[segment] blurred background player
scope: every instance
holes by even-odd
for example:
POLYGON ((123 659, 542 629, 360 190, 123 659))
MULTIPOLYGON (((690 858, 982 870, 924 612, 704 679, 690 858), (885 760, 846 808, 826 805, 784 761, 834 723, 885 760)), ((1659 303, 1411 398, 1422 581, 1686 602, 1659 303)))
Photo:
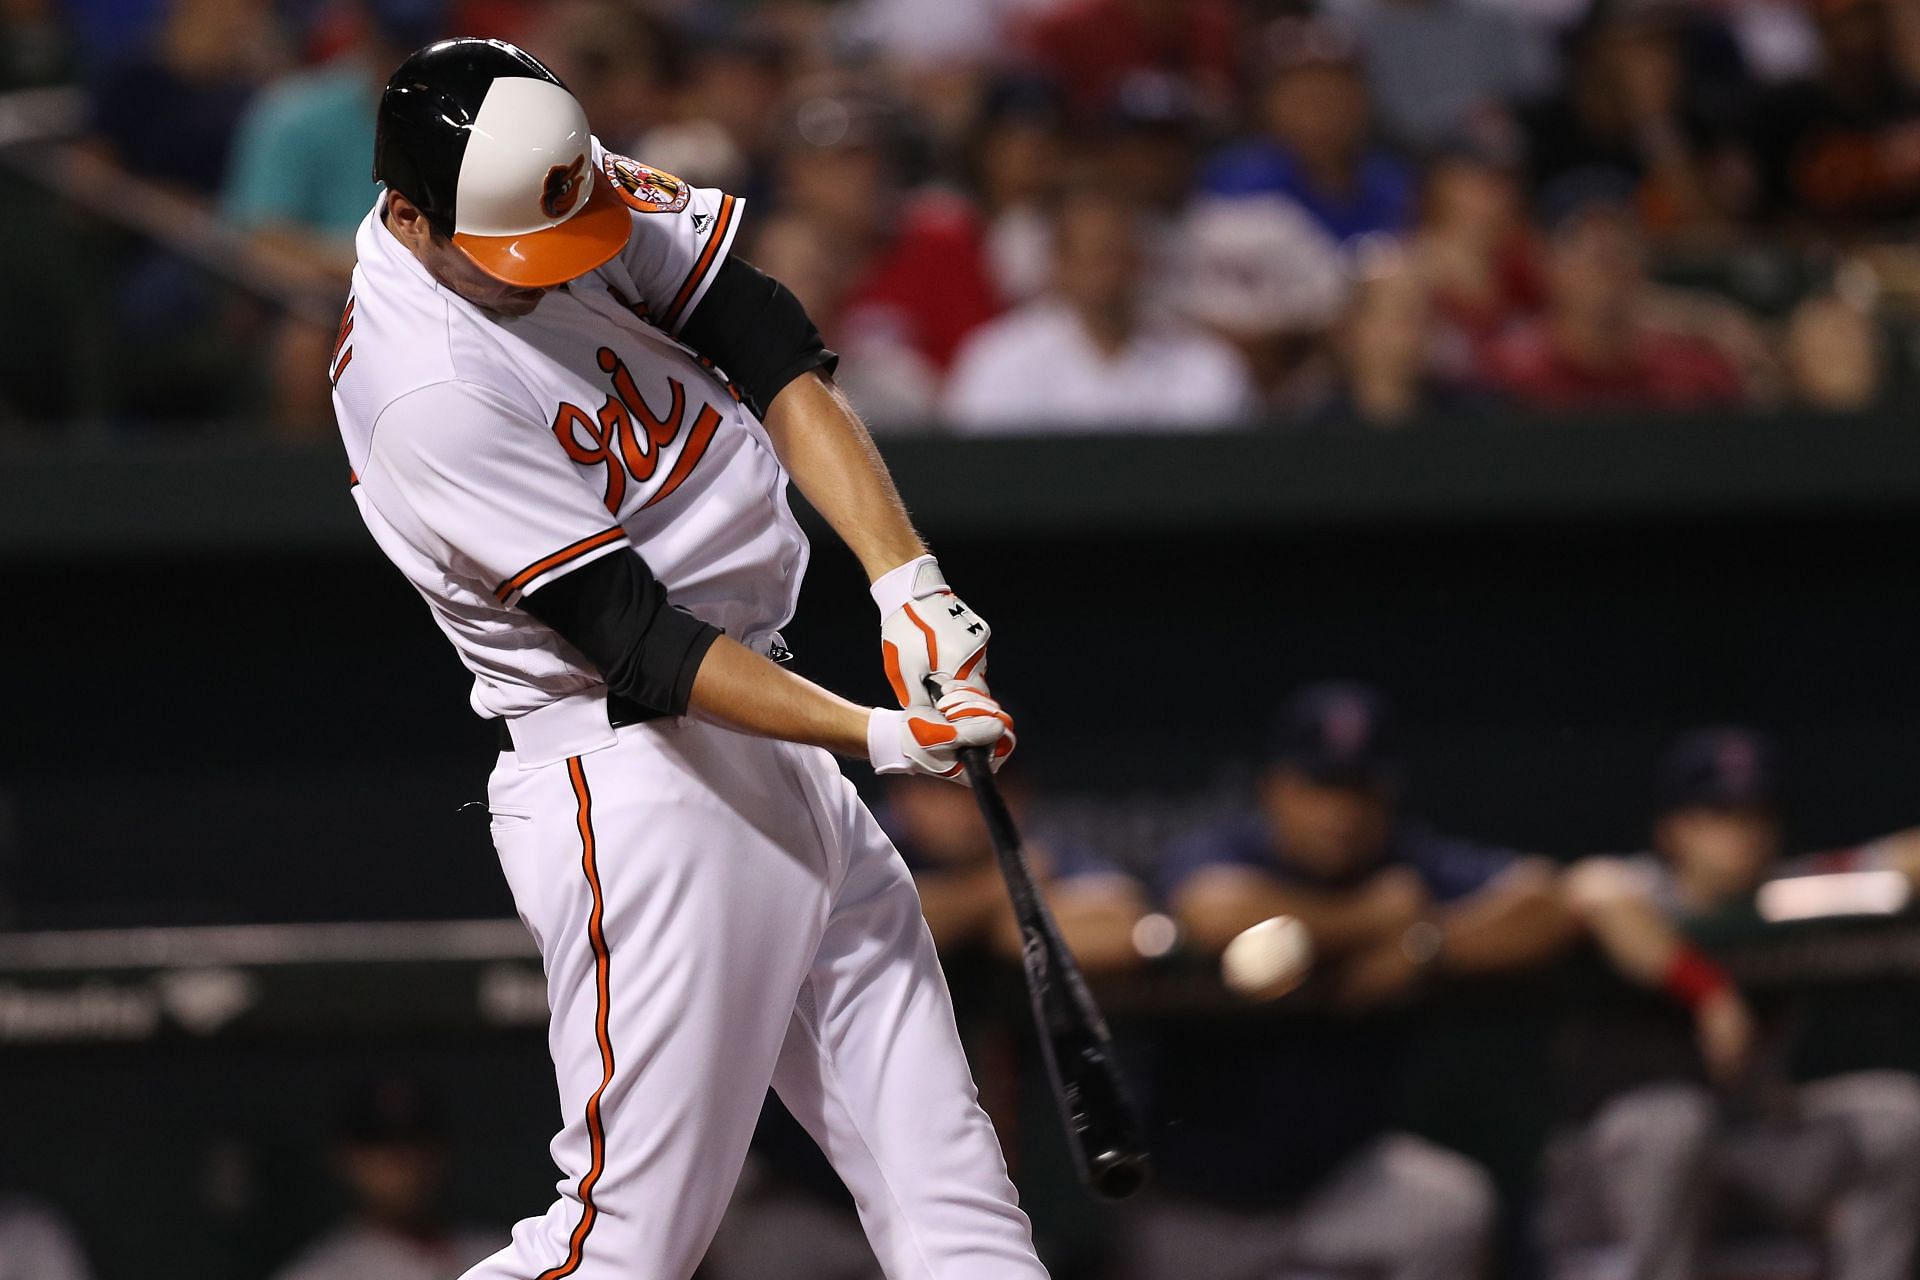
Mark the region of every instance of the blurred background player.
POLYGON ((1629 858, 1588 860, 1570 873, 1571 897, 1620 974, 1667 997, 1668 1005, 1599 1006, 1577 1026, 1565 1056, 1575 1092, 1589 1120, 1553 1150, 1546 1229, 1561 1275, 1615 1274, 1635 1280, 1685 1280, 1705 1273, 1716 1248, 1744 1235, 1795 1235, 1821 1244, 1831 1280, 1904 1280, 1913 1274, 1920 1220, 1920 1079, 1901 1071, 1863 1070, 1799 1084, 1792 1073, 1799 1034, 1819 1000, 1818 988, 1764 1005, 1758 1018, 1727 975, 1692 939, 1754 923, 1755 894, 1780 876, 1877 868, 1912 878, 1920 872, 1920 833, 1904 833, 1863 847, 1785 863, 1778 752, 1769 739, 1748 729, 1699 730, 1677 741, 1660 764, 1652 851, 1629 858))
POLYGON ((388 1077, 366 1086, 348 1103, 332 1153, 332 1168, 349 1201, 348 1216, 277 1273, 274 1280, 457 1280, 468 1268, 501 1248, 507 1232, 454 1227, 445 1220, 442 1201, 447 1184, 449 1152, 437 1105, 424 1084, 408 1077, 388 1077))
POLYGON ((1154 1089, 1160 1120, 1161 1196, 1139 1211, 1141 1276, 1257 1280, 1295 1269, 1419 1280, 1458 1280, 1476 1275, 1489 1257, 1497 1210, 1489 1174, 1465 1157, 1399 1130, 1398 1097, 1410 1042, 1402 1011, 1431 979, 1522 970, 1546 960, 1574 934, 1546 865, 1510 852, 1442 836, 1400 815, 1402 771, 1385 697, 1367 686, 1331 681, 1303 688, 1281 707, 1254 811, 1174 847, 1163 866, 1166 899, 1196 951, 1215 956, 1241 931, 1272 916, 1290 915, 1306 924, 1317 954, 1319 1011, 1278 1018, 1184 1027, 1161 1038, 1154 1089))

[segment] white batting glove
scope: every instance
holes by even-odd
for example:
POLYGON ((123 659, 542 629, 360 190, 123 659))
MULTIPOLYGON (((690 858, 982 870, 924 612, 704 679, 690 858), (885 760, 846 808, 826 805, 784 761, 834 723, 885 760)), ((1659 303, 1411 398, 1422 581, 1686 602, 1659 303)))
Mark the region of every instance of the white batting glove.
POLYGON ((986 648, 991 632, 987 624, 951 592, 934 557, 928 554, 891 570, 871 585, 871 594, 882 616, 883 669, 902 707, 930 707, 935 697, 927 688, 929 678, 943 694, 963 682, 985 692, 986 648))
POLYGON ((966 748, 991 747, 990 764, 995 771, 1014 746, 1012 719, 994 701, 974 689, 957 689, 942 699, 938 711, 912 707, 903 710, 875 709, 870 716, 868 728, 869 759, 876 772, 883 774, 919 774, 957 780, 964 771, 957 753, 966 748))

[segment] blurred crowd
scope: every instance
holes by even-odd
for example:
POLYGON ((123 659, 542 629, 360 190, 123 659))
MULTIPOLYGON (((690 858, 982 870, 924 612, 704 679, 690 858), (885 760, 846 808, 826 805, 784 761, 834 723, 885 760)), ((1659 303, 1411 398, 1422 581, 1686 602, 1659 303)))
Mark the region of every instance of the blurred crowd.
MULTIPOLYGON (((376 195, 369 171, 373 107, 386 73, 412 47, 450 32, 510 38, 549 62, 577 94, 606 145, 751 203, 738 250, 793 287, 823 327, 853 398, 881 429, 1151 431, 1350 418, 1385 428, 1445 412, 1869 407, 1910 384, 1918 265, 1906 240, 1920 203, 1920 0, 1321 0, 735 0, 10 0, 0 8, 0 94, 77 85, 95 187, 173 199, 238 235, 217 265, 259 281, 241 302, 144 240, 78 254, 114 283, 96 334, 119 345, 72 376, 119 372, 113 415, 127 421, 267 416, 289 436, 326 433, 324 308, 339 306, 355 227, 376 195)), ((60 411, 43 362, 0 377, 0 418, 60 411)), ((39 250, 37 264, 58 294, 64 258, 39 250)), ((31 183, 0 188, 0 202, 35 199, 31 183)))

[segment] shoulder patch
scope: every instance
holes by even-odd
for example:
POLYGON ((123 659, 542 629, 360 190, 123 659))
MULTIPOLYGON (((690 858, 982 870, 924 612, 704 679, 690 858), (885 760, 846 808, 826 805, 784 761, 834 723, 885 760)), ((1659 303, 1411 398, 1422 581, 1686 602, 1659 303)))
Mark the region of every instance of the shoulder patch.
POLYGON ((679 178, 626 157, 609 152, 604 157, 603 167, 606 175, 626 204, 635 211, 645 213, 671 213, 680 211, 689 204, 691 188, 679 178))

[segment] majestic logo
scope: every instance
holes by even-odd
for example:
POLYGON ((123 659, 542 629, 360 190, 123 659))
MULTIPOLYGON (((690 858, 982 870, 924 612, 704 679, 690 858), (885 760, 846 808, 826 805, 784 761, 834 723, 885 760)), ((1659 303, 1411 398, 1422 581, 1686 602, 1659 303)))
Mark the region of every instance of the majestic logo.
POLYGON ((702 212, 695 212, 691 219, 695 234, 704 234, 713 221, 713 215, 702 212))
POLYGON ((679 379, 667 379, 669 399, 666 411, 657 413, 641 394, 628 367, 611 348, 600 347, 595 355, 600 369, 609 376, 613 391, 594 415, 574 404, 562 402, 550 427, 563 450, 578 466, 603 469, 605 505, 610 513, 618 514, 630 480, 643 485, 653 479, 665 452, 687 430, 678 455, 654 493, 641 506, 648 507, 663 500, 680 486, 703 456, 721 422, 720 412, 703 402, 687 425, 688 395, 679 379))
POLYGON ((675 176, 620 155, 609 153, 604 157, 604 168, 607 176, 626 203, 636 211, 646 213, 672 213, 684 209, 690 201, 691 189, 687 184, 675 176))
POLYGON ((578 201, 584 188, 586 157, 583 153, 568 167, 556 165, 550 168, 544 180, 540 208, 549 219, 559 220, 569 215, 578 201))

